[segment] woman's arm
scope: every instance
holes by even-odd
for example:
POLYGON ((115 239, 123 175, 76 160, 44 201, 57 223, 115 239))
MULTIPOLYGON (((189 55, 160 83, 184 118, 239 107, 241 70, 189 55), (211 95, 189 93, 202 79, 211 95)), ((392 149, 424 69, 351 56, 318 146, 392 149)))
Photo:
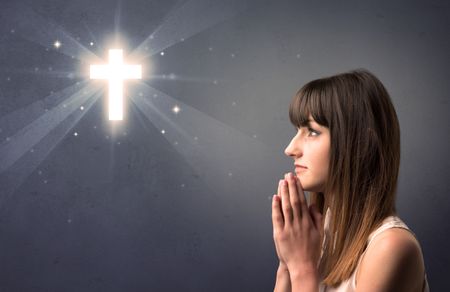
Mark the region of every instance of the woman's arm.
POLYGON ((277 272, 275 285, 274 292, 291 292, 291 284, 289 272, 287 268, 287 266, 280 262, 277 272))

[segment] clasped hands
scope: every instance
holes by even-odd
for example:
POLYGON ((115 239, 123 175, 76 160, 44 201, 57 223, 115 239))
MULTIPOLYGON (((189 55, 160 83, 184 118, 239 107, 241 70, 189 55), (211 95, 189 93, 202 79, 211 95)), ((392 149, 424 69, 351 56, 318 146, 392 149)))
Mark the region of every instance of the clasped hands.
POLYGON ((273 196, 272 203, 272 213, 273 233, 276 250, 281 265, 287 268, 292 279, 293 276, 303 279, 314 276, 317 277, 318 270, 318 262, 320 258, 321 246, 323 235, 323 220, 322 215, 314 204, 308 207, 306 198, 299 179, 291 173, 286 173, 284 179, 279 182, 277 194, 273 196))

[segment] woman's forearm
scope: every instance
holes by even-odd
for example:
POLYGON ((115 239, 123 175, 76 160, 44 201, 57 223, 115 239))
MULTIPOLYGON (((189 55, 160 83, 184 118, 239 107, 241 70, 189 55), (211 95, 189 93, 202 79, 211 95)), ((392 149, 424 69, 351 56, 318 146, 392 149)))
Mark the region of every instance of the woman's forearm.
POLYGON ((287 268, 281 264, 280 265, 277 271, 275 287, 274 288, 274 292, 291 292, 291 282, 289 272, 287 268))

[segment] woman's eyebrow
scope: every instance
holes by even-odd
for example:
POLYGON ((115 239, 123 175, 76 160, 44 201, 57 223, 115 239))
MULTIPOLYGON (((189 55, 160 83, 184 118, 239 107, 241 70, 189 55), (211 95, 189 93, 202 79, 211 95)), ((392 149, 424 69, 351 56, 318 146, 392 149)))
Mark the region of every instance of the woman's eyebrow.
POLYGON ((312 126, 320 128, 322 128, 324 127, 319 124, 314 120, 309 119, 307 123, 305 124, 309 127, 313 127, 312 126))

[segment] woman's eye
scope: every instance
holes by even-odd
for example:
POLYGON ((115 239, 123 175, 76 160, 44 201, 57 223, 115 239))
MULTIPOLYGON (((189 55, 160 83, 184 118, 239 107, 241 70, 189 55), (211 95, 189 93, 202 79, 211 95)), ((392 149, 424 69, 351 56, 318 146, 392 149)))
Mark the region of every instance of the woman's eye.
POLYGON ((311 128, 308 128, 309 134, 309 136, 317 136, 321 133, 311 128))

